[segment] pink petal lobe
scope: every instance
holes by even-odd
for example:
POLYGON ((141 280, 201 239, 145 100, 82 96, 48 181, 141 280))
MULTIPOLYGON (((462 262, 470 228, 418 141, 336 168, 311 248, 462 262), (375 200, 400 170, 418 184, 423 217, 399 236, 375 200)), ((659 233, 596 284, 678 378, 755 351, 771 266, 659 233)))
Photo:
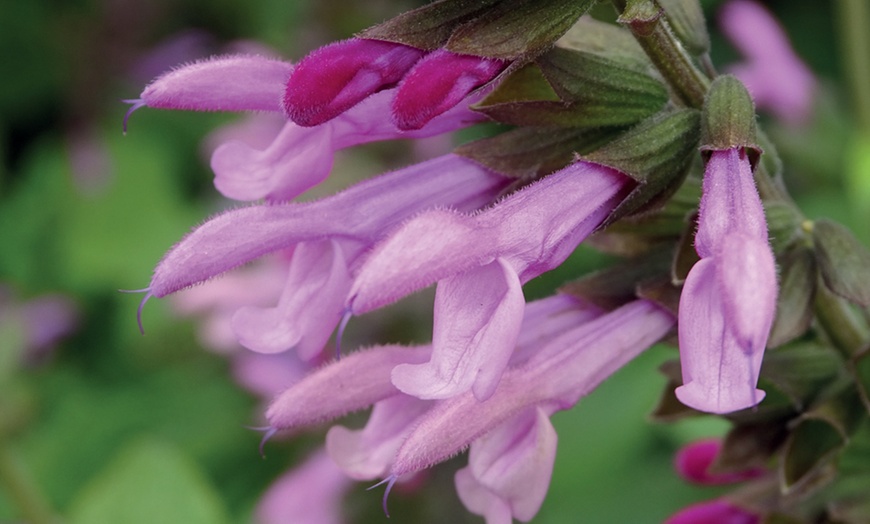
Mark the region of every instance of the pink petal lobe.
POLYGON ((215 57, 178 68, 159 77, 146 87, 140 96, 148 107, 170 109, 209 111, 282 111, 280 102, 283 86, 293 69, 291 63, 250 55, 215 57))
POLYGON ((298 245, 294 251, 284 292, 277 306, 272 308, 245 307, 237 311, 231 323, 240 343, 251 350, 263 353, 275 353, 294 348, 301 359, 310 360, 320 353, 339 321, 344 299, 351 283, 342 249, 335 240, 311 243, 305 242, 298 245))
POLYGON ((333 426, 326 435, 326 449, 337 465, 350 477, 359 480, 372 480, 386 475, 405 436, 417 418, 431 407, 432 402, 398 394, 376 403, 365 427, 361 430, 350 430, 341 426, 333 426))
POLYGON ((491 396, 512 354, 520 328, 525 304, 520 283, 515 272, 501 259, 463 274, 442 280, 436 290, 432 360, 426 364, 397 366, 392 373, 393 382, 399 390, 416 397, 432 399, 447 398, 471 389, 479 400, 483 401, 491 396))
POLYGON ((711 258, 699 261, 691 270, 684 286, 680 302, 679 319, 679 339, 681 363, 684 384, 676 389, 676 395, 681 402, 692 408, 711 413, 728 413, 757 405, 764 397, 764 392, 755 388, 763 355, 762 351, 747 353, 730 330, 726 329, 725 313, 716 279, 716 261, 711 258))

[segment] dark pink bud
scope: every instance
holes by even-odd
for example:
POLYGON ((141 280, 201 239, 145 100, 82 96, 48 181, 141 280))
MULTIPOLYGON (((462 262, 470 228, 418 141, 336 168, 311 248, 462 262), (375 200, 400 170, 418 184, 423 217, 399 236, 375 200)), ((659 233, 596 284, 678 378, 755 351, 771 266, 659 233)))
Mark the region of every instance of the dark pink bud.
POLYGON ((420 129, 434 117, 441 114, 460 103, 470 92, 490 81, 506 67, 507 62, 466 55, 459 55, 443 50, 438 50, 421 59, 404 78, 393 101, 393 121, 397 128, 407 130, 420 129))
POLYGON ((759 515, 737 506, 723 499, 718 499, 710 501, 703 502, 686 507, 666 520, 664 524, 757 524, 761 521, 759 515))
POLYGON ((405 74, 425 54, 422 50, 389 42, 354 38, 325 46, 314 51, 299 62, 288 80, 283 101, 284 109, 290 119, 302 126, 316 126, 332 119, 374 93, 397 84, 405 74))
POLYGON ((764 470, 757 468, 752 468, 741 471, 719 474, 709 472, 710 468, 720 453, 722 445, 720 439, 706 439, 694 442, 685 446, 677 452, 674 464, 679 475, 689 482, 705 485, 715 485, 733 483, 751 479, 763 474, 764 470))

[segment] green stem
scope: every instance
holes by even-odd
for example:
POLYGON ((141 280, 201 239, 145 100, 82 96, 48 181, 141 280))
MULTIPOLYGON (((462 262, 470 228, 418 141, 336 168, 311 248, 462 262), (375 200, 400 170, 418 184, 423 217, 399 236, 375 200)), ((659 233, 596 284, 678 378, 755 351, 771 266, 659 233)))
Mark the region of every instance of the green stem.
POLYGON ((844 69, 849 83, 858 125, 865 135, 870 135, 870 33, 867 28, 870 23, 870 3, 866 0, 839 0, 838 5, 839 24, 844 60, 844 69))
POLYGON ((1 437, 0 440, 0 485, 8 494, 9 498, 17 507, 23 519, 30 524, 56 524, 58 520, 48 503, 46 498, 33 481, 25 465, 19 457, 1 437))
POLYGON ((672 30, 660 7, 651 0, 614 0, 614 4, 620 12, 619 22, 628 26, 652 62, 668 82, 681 101, 688 106, 700 109, 703 105, 705 96, 710 84, 709 78, 696 67, 691 57, 672 30))

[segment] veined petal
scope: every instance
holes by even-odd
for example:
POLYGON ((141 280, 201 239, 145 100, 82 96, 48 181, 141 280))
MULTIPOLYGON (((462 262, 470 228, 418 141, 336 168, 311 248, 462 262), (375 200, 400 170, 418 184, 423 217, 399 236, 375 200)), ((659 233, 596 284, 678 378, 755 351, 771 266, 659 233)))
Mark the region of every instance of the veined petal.
POLYGON ((717 262, 714 257, 700 260, 691 270, 684 285, 679 306, 679 340, 683 385, 676 389, 677 398, 684 404, 697 410, 714 413, 728 413, 757 405, 764 397, 764 392, 756 388, 763 355, 762 351, 745 352, 731 330, 727 329, 724 307, 716 277, 717 262))
POLYGON ((512 419, 505 422, 473 443, 469 452, 469 468, 476 479, 492 493, 509 504, 513 517, 527 523, 536 515, 546 497, 554 466, 558 438, 546 412, 539 408, 530 408, 512 419))
POLYGON ((149 290, 153 296, 160 297, 213 277, 265 254, 303 242, 323 240, 330 238, 344 238, 370 244, 392 226, 422 209, 440 205, 452 205, 461 209, 483 205, 507 184, 507 179, 454 155, 441 157, 369 180, 342 192, 315 202, 256 206, 227 211, 211 219, 188 235, 167 254, 156 268, 149 290))
POLYGON ((768 243, 740 233, 733 233, 722 240, 722 247, 716 261, 717 279, 725 317, 725 325, 739 342, 744 352, 760 352, 764 351, 775 313, 777 293, 776 270, 774 256, 768 243))
POLYGON ((336 418, 353 411, 366 408, 379 401, 399 393, 390 380, 390 371, 397 365, 405 363, 418 363, 428 359, 431 351, 430 346, 406 347, 392 345, 358 351, 331 363, 313 372, 277 397, 268 408, 266 416, 272 426, 278 429, 290 429, 336 418))
POLYGON ((337 116, 377 91, 395 85, 404 75, 424 54, 422 50, 395 43, 366 39, 355 38, 335 43, 317 49, 301 60, 287 82, 284 98, 284 109, 292 121, 304 126, 319 125, 337 116))
POLYGON ((521 286, 516 274, 500 259, 487 265, 441 281, 436 290, 432 360, 424 364, 396 366, 392 374, 393 383, 399 390, 419 398, 430 399, 448 398, 471 389, 481 402, 491 396, 512 354, 520 328, 525 304, 521 286))
POLYGON ((318 354, 339 322, 345 296, 350 287, 351 281, 341 246, 334 240, 310 243, 305 242, 298 245, 294 251, 284 291, 277 306, 270 308, 248 307, 238 310, 233 317, 233 328, 241 344, 254 351, 265 353, 275 353, 294 348, 301 359, 309 360, 318 354))
POLYGON ((359 480, 371 480, 386 475, 395 457, 396 452, 415 421, 432 406, 432 402, 419 399, 405 395, 397 394, 376 403, 365 427, 361 430, 350 430, 342 426, 333 426, 326 435, 326 450, 340 468, 350 477, 359 480))
POLYGON ((525 308, 523 320, 519 335, 516 343, 516 348, 511 356, 510 365, 515 367, 524 363, 544 346, 557 337, 572 329, 577 327, 604 314, 605 310, 571 295, 557 294, 546 298, 527 303, 525 308))
POLYGON ((471 512, 484 517, 486 524, 513 524, 513 518, 509 503, 492 492, 475 478, 469 466, 457 471, 454 478, 454 483, 458 496, 465 507, 471 512))
POLYGON ((523 282, 559 265, 575 249, 577 244, 596 228, 618 202, 632 182, 628 177, 615 170, 595 164, 578 162, 507 197, 492 207, 472 216, 439 210, 424 212, 406 223, 376 248, 360 269, 350 293, 348 302, 354 313, 362 313, 393 302, 440 279, 459 274, 501 258, 513 267, 523 282))
POLYGON ((754 183, 749 159, 744 148, 734 148, 712 152, 706 166, 699 212, 698 229, 695 238, 696 251, 703 258, 717 254, 721 248, 721 241, 730 233, 739 232, 764 242, 768 241, 767 227, 763 207, 754 183))
POLYGON ((420 129, 433 118, 458 104, 473 90, 489 82, 507 66, 507 62, 466 55, 460 55, 441 49, 429 54, 418 61, 402 80, 392 103, 392 119, 398 129, 420 129))
POLYGON ((211 58, 178 68, 159 77, 149 84, 141 94, 141 98, 148 107, 157 108, 206 111, 281 111, 281 94, 293 68, 292 63, 251 55, 237 55, 211 58))

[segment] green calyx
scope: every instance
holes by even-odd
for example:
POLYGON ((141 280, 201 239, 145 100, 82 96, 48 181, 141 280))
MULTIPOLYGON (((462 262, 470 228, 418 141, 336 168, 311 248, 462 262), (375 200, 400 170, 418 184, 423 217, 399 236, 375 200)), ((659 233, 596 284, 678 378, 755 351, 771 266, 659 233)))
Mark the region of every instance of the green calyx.
POLYGON ((701 151, 705 152, 743 147, 748 150, 753 167, 757 164, 762 151, 757 144, 756 116, 753 100, 743 84, 734 75, 722 75, 713 81, 706 97, 702 113, 701 136, 701 151))

